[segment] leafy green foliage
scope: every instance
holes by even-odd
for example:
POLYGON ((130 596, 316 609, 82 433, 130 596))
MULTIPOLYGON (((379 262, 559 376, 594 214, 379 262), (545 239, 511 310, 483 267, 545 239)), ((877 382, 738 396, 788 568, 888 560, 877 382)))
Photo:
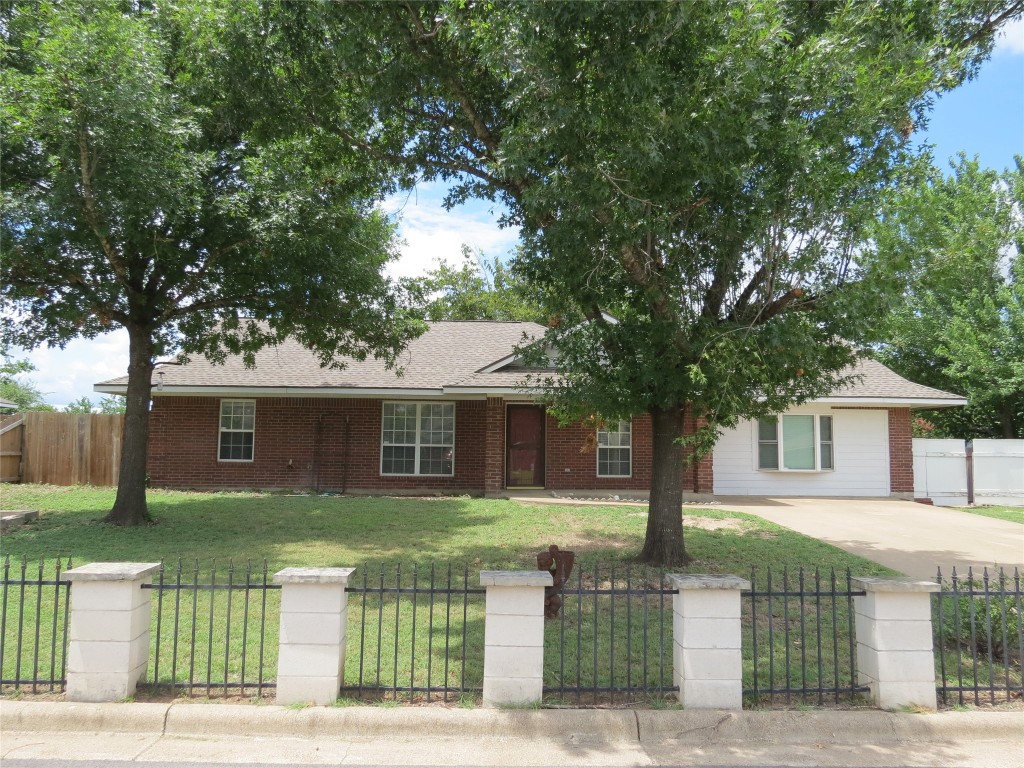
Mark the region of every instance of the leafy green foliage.
POLYGON ((392 226, 373 204, 387 182, 383 167, 283 106, 302 103, 303 74, 266 41, 262 7, 254 1, 226 4, 195 2, 135 4, 74 0, 59 5, 19 3, 2 6, 3 68, 0 77, 0 118, 3 122, 0 228, 5 250, 0 272, 0 293, 9 311, 3 326, 4 340, 26 346, 94 336, 116 325, 129 330, 130 355, 125 444, 120 475, 122 491, 110 520, 129 525, 145 519, 146 423, 154 358, 177 350, 219 358, 238 352, 250 363, 255 350, 291 335, 315 350, 323 365, 334 365, 339 355, 393 357, 420 325, 410 320, 381 269, 395 254, 392 226), (239 91, 233 77, 240 69, 257 71, 265 78, 239 91))
POLYGON ((547 322, 551 313, 545 310, 545 305, 550 304, 519 276, 497 259, 492 261, 476 255, 467 246, 463 246, 463 264, 457 269, 443 262, 424 276, 408 280, 405 287, 423 308, 427 320, 478 320, 547 322))
POLYGON ((83 396, 78 399, 71 402, 64 408, 64 412, 71 413, 88 414, 92 413, 107 414, 123 414, 125 410, 123 398, 115 396, 107 396, 100 398, 99 402, 95 405, 88 396, 83 396))
POLYGON ((744 418, 775 412, 834 390, 855 353, 854 344, 873 340, 874 318, 900 285, 861 247, 880 192, 892 186, 909 157, 909 136, 925 120, 932 97, 972 76, 988 54, 998 25, 1024 12, 1024 3, 796 3, 768 0, 740 8, 721 3, 463 3, 282 5, 292 43, 319 64, 311 92, 358 72, 346 94, 346 116, 373 115, 368 123, 325 121, 367 152, 403 164, 408 181, 420 177, 451 182, 450 205, 472 196, 501 200, 524 237, 516 268, 533 286, 558 299, 566 316, 583 315, 587 325, 554 324, 540 349, 557 349, 562 376, 540 381, 560 416, 624 418, 647 410, 655 424, 650 538, 643 559, 663 563, 683 560, 681 514, 683 414, 687 408, 708 424, 690 448, 707 450, 717 431, 744 418))
POLYGON ((44 395, 38 389, 34 383, 24 378, 24 375, 36 369, 28 360, 16 360, 4 355, 0 364, 0 399, 15 403, 18 411, 51 411, 56 409, 44 402, 44 395))
POLYGON ((910 287, 904 301, 895 304, 886 321, 886 340, 878 356, 896 371, 916 381, 967 396, 968 407, 927 413, 934 437, 969 438, 973 437, 1024 438, 1024 175, 1024 161, 1018 156, 1015 168, 1001 173, 980 167, 978 160, 961 156, 952 162, 948 176, 925 162, 917 175, 891 198, 874 240, 880 253, 895 269, 905 269, 910 287))
POLYGON ((992 660, 1008 660, 1020 663, 1019 643, 1021 636, 1020 612, 1012 592, 1012 583, 990 583, 988 590, 981 580, 969 582, 965 580, 957 584, 958 593, 951 593, 948 586, 938 599, 941 603, 941 621, 939 632, 944 648, 966 651, 972 656, 976 653, 985 659, 990 653, 992 660))

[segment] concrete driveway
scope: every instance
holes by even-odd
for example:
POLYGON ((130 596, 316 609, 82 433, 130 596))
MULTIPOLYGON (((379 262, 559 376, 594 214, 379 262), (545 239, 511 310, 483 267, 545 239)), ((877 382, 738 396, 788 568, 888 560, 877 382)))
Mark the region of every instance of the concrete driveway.
POLYGON ((971 565, 977 570, 983 567, 1004 566, 1012 577, 1013 566, 1024 567, 1024 526, 957 510, 889 499, 831 499, 809 498, 715 497, 722 507, 752 514, 887 566, 910 576, 933 579, 939 566, 947 576, 954 565, 961 574, 971 565))

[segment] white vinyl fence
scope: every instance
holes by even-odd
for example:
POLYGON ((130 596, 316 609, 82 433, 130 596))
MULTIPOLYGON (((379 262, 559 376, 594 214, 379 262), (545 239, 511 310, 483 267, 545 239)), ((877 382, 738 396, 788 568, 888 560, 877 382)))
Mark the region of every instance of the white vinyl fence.
POLYGON ((916 498, 930 498, 936 506, 966 506, 972 495, 974 504, 1009 505, 1024 505, 1024 440, 990 439, 972 440, 973 450, 969 455, 970 442, 956 439, 915 439, 913 444, 914 494, 916 498))

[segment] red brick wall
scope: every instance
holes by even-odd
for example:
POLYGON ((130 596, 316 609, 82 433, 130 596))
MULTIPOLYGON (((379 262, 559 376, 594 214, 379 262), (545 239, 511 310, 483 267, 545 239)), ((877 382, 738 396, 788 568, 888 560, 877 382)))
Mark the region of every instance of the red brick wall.
MULTIPOLYGON (((412 491, 495 493, 505 486, 505 402, 501 399, 456 402, 455 475, 451 477, 381 476, 380 472, 382 401, 374 399, 257 398, 253 462, 218 462, 220 397, 155 397, 151 414, 148 471, 154 487, 220 489, 290 489, 412 491)), ((553 490, 584 489, 649 490, 651 472, 651 420, 645 415, 633 420, 632 477, 597 477, 593 431, 578 423, 562 429, 550 414, 546 420, 546 487, 553 490)), ((711 455, 686 471, 684 486, 687 491, 710 492, 712 488, 711 455)), ((695 424, 688 418, 684 429, 691 432, 695 424)))
POLYGON ((461 401, 456 403, 454 477, 400 477, 380 475, 380 454, 382 407, 380 399, 257 398, 253 462, 218 462, 220 397, 155 397, 152 407, 148 469, 152 485, 183 488, 318 488, 322 490, 424 490, 483 493, 486 410, 484 401, 461 401))
POLYGON ((651 468, 651 420, 645 415, 632 420, 632 477, 598 477, 596 446, 593 439, 594 428, 585 428, 580 422, 560 429, 555 419, 548 414, 546 421, 546 487, 553 490, 590 489, 648 490, 650 486, 651 468))
MULTIPOLYGON (((710 452, 695 464, 687 464, 684 475, 684 490, 699 493, 709 494, 713 492, 713 456, 710 452)), ((684 434, 691 435, 699 428, 707 425, 707 421, 703 418, 695 419, 688 411, 684 419, 684 434)))
POLYGON ((911 417, 909 408, 889 408, 888 413, 888 431, 890 466, 890 493, 913 493, 914 484, 912 444, 911 417))

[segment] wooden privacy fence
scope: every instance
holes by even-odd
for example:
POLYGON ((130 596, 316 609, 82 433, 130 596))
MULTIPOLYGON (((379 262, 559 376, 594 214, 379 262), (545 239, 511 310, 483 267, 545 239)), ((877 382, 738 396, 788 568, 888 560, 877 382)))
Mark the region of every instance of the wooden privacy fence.
POLYGON ((78 414, 43 412, 27 412, 7 421, 0 429, 0 451, 2 462, 2 481, 64 485, 82 484, 111 486, 117 484, 121 450, 124 416, 117 414, 78 414))

